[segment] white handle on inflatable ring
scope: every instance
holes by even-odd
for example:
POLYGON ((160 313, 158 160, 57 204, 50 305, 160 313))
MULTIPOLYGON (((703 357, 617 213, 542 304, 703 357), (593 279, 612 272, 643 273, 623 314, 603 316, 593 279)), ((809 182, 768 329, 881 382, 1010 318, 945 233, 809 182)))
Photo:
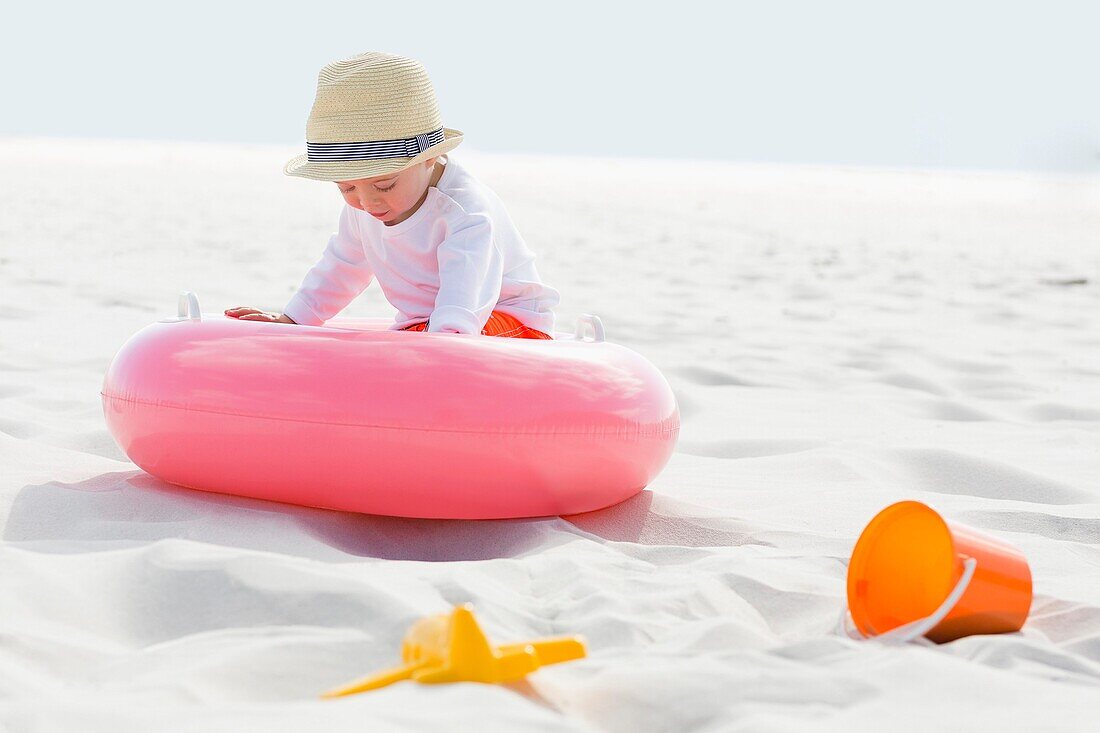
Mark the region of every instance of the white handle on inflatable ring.
POLYGON ((194 292, 188 291, 181 291, 178 298, 178 317, 181 319, 188 318, 192 320, 201 320, 201 312, 197 296, 194 292))
POLYGON ((593 334, 593 342, 597 343, 604 342, 605 338, 604 328, 601 321, 598 316, 590 314, 583 314, 578 317, 575 329, 574 336, 575 340, 580 341, 584 341, 586 326, 590 326, 593 334))
POLYGON ((930 631, 946 617, 959 601, 969 585, 976 570, 977 562, 975 558, 966 558, 962 575, 954 588, 936 610, 928 616, 894 628, 879 635, 867 636, 851 623, 849 609, 845 606, 841 619, 842 633, 852 639, 871 639, 883 641, 905 643, 917 639, 930 631))

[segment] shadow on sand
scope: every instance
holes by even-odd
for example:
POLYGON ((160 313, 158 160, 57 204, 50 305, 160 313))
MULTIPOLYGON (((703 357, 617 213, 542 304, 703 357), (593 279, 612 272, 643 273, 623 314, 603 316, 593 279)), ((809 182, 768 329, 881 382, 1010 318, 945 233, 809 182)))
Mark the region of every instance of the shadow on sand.
POLYGON ((598 511, 564 517, 504 520, 450 520, 401 518, 348 513, 191 490, 166 483, 139 470, 107 473, 76 483, 51 482, 25 486, 13 500, 2 538, 39 551, 65 553, 112 549, 170 539, 289 554, 324 561, 349 561, 359 558, 423 561, 474 561, 516 557, 582 537, 592 540, 695 547, 740 545, 751 542, 751 530, 732 520, 675 515, 676 505, 663 499, 655 509, 655 495, 647 490, 615 506, 598 511))

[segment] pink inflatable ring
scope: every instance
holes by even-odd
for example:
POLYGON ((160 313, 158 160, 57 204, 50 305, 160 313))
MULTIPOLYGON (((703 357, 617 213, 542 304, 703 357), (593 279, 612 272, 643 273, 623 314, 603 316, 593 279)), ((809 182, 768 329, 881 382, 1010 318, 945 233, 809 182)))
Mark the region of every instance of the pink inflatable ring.
POLYGON ((386 320, 337 318, 320 327, 245 321, 200 312, 195 295, 183 293, 178 317, 155 322, 128 339, 106 373, 102 394, 107 426, 124 453, 143 470, 168 482, 190 488, 344 511, 421 518, 507 518, 581 513, 613 505, 641 491, 667 463, 679 434, 679 412, 669 385, 657 369, 639 354, 603 339, 602 326, 594 316, 581 316, 575 334, 556 333, 553 341, 393 331, 386 320))

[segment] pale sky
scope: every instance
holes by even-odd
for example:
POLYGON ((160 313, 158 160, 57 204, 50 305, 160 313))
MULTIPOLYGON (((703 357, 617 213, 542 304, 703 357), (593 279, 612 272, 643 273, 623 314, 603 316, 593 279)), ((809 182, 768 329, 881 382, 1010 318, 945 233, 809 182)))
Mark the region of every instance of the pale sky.
POLYGON ((936 168, 1013 169, 1100 172, 1100 42, 1100 2, 786 2, 714 3, 671 0, 664 2, 416 2, 240 3, 216 2, 23 3, 6 11, 0 63, 5 98, 0 135, 140 138, 304 145, 304 127, 321 65, 366 50, 380 50, 412 56, 424 63, 435 85, 446 126, 464 130, 467 146, 484 151, 936 168))

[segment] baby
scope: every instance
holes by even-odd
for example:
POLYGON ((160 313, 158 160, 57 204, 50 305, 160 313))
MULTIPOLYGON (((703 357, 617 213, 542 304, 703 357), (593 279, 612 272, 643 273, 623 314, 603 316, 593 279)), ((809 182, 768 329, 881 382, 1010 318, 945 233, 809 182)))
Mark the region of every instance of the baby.
POLYGON ((543 284, 534 265, 534 255, 527 247, 497 195, 446 154, 463 140, 462 132, 443 127, 431 82, 419 61, 376 51, 327 65, 320 72, 316 97, 307 125, 307 154, 294 158, 284 167, 285 174, 336 183, 346 204, 324 252, 280 314, 243 306, 224 311, 228 317, 319 326, 341 311, 375 279, 398 313, 391 329, 551 340, 559 292, 543 284))

